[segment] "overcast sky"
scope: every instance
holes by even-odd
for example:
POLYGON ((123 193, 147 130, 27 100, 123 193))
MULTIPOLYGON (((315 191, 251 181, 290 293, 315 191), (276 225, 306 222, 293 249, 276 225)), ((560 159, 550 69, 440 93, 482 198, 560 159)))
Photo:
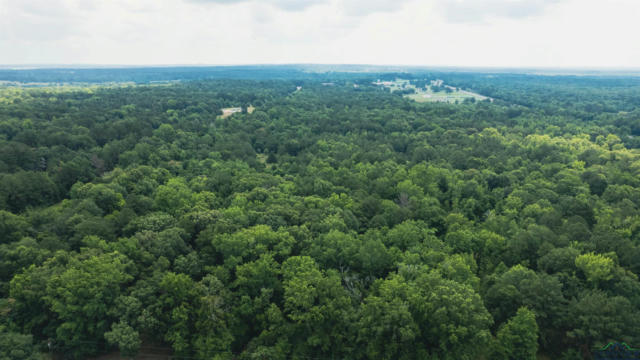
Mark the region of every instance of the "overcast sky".
POLYGON ((542 67, 640 67, 640 0, 293 0, 0 0, 0 64, 242 64, 289 63, 380 64, 454 66, 542 67))

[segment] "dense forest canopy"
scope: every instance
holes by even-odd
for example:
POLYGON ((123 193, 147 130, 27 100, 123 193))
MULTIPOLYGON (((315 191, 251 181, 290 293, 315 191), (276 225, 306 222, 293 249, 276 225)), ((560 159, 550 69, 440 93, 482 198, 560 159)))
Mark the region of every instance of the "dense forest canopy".
MULTIPOLYGON (((179 83, 157 83, 152 69, 124 79, 99 69, 77 82, 110 81, 110 85, 0 86, 0 359, 87 358, 118 350, 124 356, 163 350, 178 359, 533 359, 538 355, 556 359, 581 359, 612 340, 640 346, 640 78, 463 73, 311 73, 286 68, 238 70, 201 81, 190 69, 179 83), (494 98, 494 102, 416 103, 372 83, 399 77, 418 82, 435 79, 494 98), (243 111, 223 118, 221 108, 242 107, 243 111), (140 81, 148 84, 120 84, 116 81, 140 81)), ((5 69, 0 78, 9 81, 46 82, 68 81, 55 75, 17 74, 5 69)))

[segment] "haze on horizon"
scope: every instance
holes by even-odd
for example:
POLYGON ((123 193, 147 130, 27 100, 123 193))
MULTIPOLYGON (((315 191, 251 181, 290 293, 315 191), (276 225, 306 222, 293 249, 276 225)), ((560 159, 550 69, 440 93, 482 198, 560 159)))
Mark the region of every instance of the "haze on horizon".
POLYGON ((640 3, 632 0, 611 0, 607 2, 592 0, 265 0, 104 0, 0 0, 0 64, 28 65, 36 64, 206 65, 267 64, 287 64, 291 63, 450 66, 473 67, 640 68, 640 43, 634 38, 640 31, 640 3))

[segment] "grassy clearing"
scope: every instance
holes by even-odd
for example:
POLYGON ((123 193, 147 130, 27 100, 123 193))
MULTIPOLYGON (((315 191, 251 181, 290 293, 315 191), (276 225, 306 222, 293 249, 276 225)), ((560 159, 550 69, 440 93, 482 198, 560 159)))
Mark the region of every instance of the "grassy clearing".
POLYGON ((457 89, 450 92, 443 91, 435 92, 430 89, 416 89, 417 92, 414 94, 409 94, 404 96, 418 102, 448 102, 450 103, 461 102, 469 98, 473 98, 477 101, 487 100, 487 97, 474 93, 462 90, 457 89))
POLYGON ((473 98, 477 101, 482 101, 490 98, 485 96, 446 85, 440 87, 441 91, 434 91, 435 88, 428 86, 425 88, 418 88, 414 85, 410 84, 409 80, 399 79, 394 80, 396 81, 390 82, 379 83, 379 85, 387 87, 391 90, 391 92, 410 89, 414 89, 417 93, 404 95, 404 97, 411 99, 417 102, 437 102, 460 103, 467 99, 473 98), (449 89, 450 91, 444 90, 449 89))

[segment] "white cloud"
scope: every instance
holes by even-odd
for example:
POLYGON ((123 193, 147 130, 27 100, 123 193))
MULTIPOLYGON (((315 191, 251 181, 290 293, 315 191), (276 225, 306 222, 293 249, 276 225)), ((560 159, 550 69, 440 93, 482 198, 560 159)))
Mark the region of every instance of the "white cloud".
POLYGON ((370 14, 375 12, 388 11, 394 11, 400 9, 407 0, 342 0, 338 1, 330 0, 263 0, 259 1, 251 0, 185 0, 188 1, 203 4, 219 4, 223 5, 245 3, 255 1, 256 4, 267 4, 286 11, 301 11, 316 5, 325 5, 334 3, 338 3, 349 15, 356 16, 361 16, 370 14))
MULTIPOLYGON (((319 4, 326 3, 326 0, 264 0, 260 2, 264 4, 269 4, 276 7, 289 11, 297 11, 305 9, 311 6, 319 4)), ((235 4, 248 2, 253 0, 187 0, 189 1, 198 3, 223 4, 235 4)))
POLYGON ((406 0, 395 1, 375 0, 310 0, 291 6, 293 0, 247 1, 219 0, 215 3, 191 0, 0 0, 0 64, 84 63, 95 64, 237 64, 260 63, 346 63, 484 66, 640 66, 640 42, 635 41, 635 34, 640 33, 640 3, 634 0, 610 0, 605 4, 598 0, 550 0, 546 1, 496 0, 406 0))
POLYGON ((440 0, 439 5, 442 9, 447 20, 453 22, 482 22, 488 19, 495 18, 526 18, 543 14, 548 7, 561 2, 563 0, 440 0))

